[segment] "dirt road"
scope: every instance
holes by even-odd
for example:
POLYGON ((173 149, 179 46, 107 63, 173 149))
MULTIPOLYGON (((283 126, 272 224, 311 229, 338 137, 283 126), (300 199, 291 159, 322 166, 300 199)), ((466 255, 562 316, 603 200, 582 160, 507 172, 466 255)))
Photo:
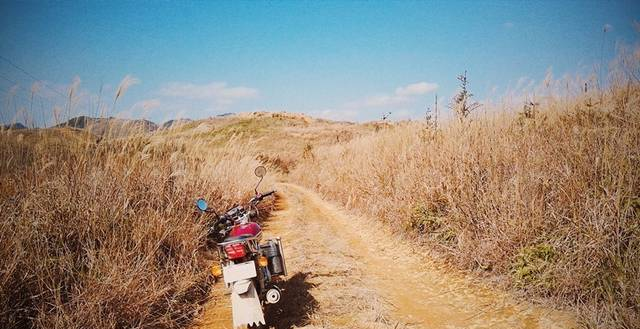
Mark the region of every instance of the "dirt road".
MULTIPOLYGON (((390 235, 373 221, 350 216, 312 192, 296 185, 279 184, 281 209, 264 226, 266 236, 281 236, 285 245, 284 250, 289 270, 288 280, 280 286, 285 289, 281 303, 267 308, 266 314, 270 327, 281 328, 574 328, 575 324, 571 314, 517 302, 505 294, 471 284, 464 276, 442 269, 425 259, 408 244, 390 235)), ((201 321, 201 328, 232 328, 230 307, 222 285, 218 285, 201 321)))

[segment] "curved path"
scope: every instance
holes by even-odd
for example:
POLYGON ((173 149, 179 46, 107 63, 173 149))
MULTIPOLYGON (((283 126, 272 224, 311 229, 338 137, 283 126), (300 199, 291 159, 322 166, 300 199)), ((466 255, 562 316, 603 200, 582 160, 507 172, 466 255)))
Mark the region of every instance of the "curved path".
MULTIPOLYGON (((290 276, 280 286, 285 289, 281 303, 267 308, 266 314, 270 327, 281 328, 569 328, 576 327, 572 314, 516 301, 505 294, 474 284, 462 275, 441 269, 413 250, 409 244, 394 237, 373 221, 351 216, 321 198, 315 193, 297 185, 281 183, 279 187, 279 209, 264 226, 266 236, 282 236, 290 276)), ((214 286, 214 296, 208 305, 200 322, 202 328, 231 328, 231 312, 222 285, 214 286)))

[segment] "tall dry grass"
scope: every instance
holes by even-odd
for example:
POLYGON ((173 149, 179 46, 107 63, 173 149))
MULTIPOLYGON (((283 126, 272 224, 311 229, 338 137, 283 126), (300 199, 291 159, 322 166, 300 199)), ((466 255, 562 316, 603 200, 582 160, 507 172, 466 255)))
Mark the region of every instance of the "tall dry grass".
POLYGON ((208 263, 203 257, 205 225, 195 211, 194 200, 204 195, 219 210, 249 195, 255 182, 251 174, 257 162, 246 151, 246 147, 233 142, 212 151, 204 141, 156 136, 138 136, 99 142, 91 135, 65 129, 46 129, 34 131, 2 131, 0 138, 0 328, 181 328, 192 319, 207 296, 209 286, 208 263))
POLYGON ((606 92, 596 92, 570 99, 549 97, 531 113, 503 113, 447 124, 437 131, 425 123, 400 123, 348 142, 316 148, 313 156, 298 164, 292 175, 306 185, 366 216, 381 219, 396 229, 421 241, 435 254, 442 256, 455 266, 494 276, 529 295, 550 296, 563 303, 580 306, 585 324, 593 326, 637 328, 640 319, 640 84, 620 84, 606 92))

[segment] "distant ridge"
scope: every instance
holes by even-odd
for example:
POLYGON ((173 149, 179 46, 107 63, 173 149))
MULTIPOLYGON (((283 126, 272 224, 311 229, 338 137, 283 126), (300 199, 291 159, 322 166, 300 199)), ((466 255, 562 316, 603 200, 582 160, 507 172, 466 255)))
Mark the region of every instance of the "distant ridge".
POLYGON ((124 119, 111 117, 107 118, 94 118, 86 116, 79 116, 70 119, 63 123, 53 126, 56 128, 68 127, 87 130, 95 135, 102 136, 108 134, 114 137, 122 137, 136 134, 153 132, 158 129, 158 125, 148 120, 140 119, 133 120, 131 119, 124 119))
POLYGON ((5 130, 11 129, 14 130, 27 129, 27 127, 21 123, 17 122, 19 123, 17 123, 2 125, 2 129, 5 130))
POLYGON ((181 125, 192 122, 193 120, 185 118, 181 118, 179 119, 175 119, 167 121, 162 124, 160 128, 163 129, 167 129, 174 128, 181 125))

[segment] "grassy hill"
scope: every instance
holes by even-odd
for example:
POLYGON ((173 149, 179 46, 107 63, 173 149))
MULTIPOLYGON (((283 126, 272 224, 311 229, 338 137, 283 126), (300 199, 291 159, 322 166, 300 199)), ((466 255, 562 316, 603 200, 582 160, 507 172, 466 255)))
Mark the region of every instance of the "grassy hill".
POLYGON ((66 127, 86 130, 97 136, 104 136, 108 135, 112 137, 121 137, 152 132, 158 129, 158 125, 148 120, 134 120, 115 118, 95 118, 84 116, 77 116, 63 123, 56 125, 55 128, 59 128, 66 127))
POLYGON ((309 187, 349 209, 385 223, 401 235, 422 245, 431 256, 529 296, 548 298, 580 310, 585 325, 608 327, 631 326, 640 320, 639 204, 640 132, 640 88, 636 83, 599 95, 584 95, 571 99, 548 99, 533 115, 520 113, 479 116, 458 122, 442 123, 438 129, 428 122, 374 123, 358 124, 324 120, 296 114, 255 112, 184 122, 163 130, 148 122, 78 117, 57 128, 1 131, 0 236, 0 295, 6 296, 0 305, 0 327, 130 327, 137 326, 175 328, 187 325, 208 291, 207 258, 203 251, 204 224, 193 212, 193 198, 207 196, 220 209, 250 195, 254 181, 250 175, 255 165, 264 164, 271 168, 269 179, 286 179, 309 187))
POLYGON ((452 266, 473 272, 527 296, 550 297, 559 303, 578 308, 584 325, 591 327, 636 327, 640 322, 640 169, 640 84, 630 84, 605 93, 585 94, 573 99, 549 98, 533 114, 525 112, 478 116, 443 125, 438 129, 424 122, 391 125, 385 129, 347 141, 319 147, 313 150, 313 161, 300 162, 291 175, 293 181, 300 182, 354 211, 384 221, 398 233, 421 244, 426 252, 447 262, 452 266))
POLYGON ((229 143, 245 145, 251 149, 251 153, 262 161, 273 166, 277 170, 287 174, 300 160, 312 155, 311 150, 319 146, 338 142, 345 142, 355 137, 374 131, 375 127, 371 125, 362 125, 346 122, 339 122, 313 118, 301 114, 254 112, 194 121, 186 123, 170 130, 158 132, 153 138, 160 139, 166 138, 182 140, 191 140, 211 148, 217 148, 226 147, 229 143))

